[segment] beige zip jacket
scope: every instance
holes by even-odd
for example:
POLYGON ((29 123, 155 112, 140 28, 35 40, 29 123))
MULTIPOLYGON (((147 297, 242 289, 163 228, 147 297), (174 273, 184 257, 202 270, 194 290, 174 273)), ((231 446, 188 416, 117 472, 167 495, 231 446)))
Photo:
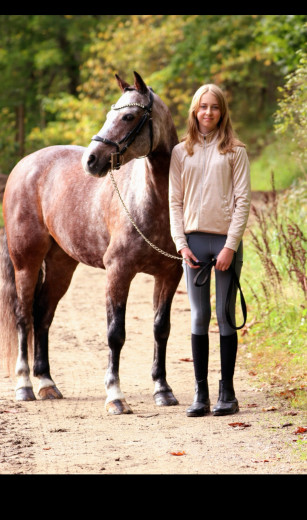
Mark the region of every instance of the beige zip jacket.
POLYGON ((196 231, 227 235, 225 247, 237 251, 247 223, 250 207, 251 194, 250 179, 250 169, 246 149, 239 146, 234 148, 234 152, 220 154, 217 147, 218 137, 217 132, 206 136, 202 136, 202 142, 194 145, 194 154, 189 156, 182 142, 175 146, 172 153, 170 168, 169 187, 169 199, 171 235, 178 251, 184 247, 188 247, 185 234, 196 231))

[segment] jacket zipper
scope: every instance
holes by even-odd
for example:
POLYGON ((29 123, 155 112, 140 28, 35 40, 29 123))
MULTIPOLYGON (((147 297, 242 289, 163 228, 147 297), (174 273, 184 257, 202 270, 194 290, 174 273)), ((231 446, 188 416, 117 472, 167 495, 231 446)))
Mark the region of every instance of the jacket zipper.
POLYGON ((207 147, 206 136, 204 136, 204 162, 203 177, 202 181, 203 181, 201 186, 200 201, 199 205, 198 214, 197 228, 199 229, 199 224, 201 209, 202 198, 204 186, 205 178, 206 160, 206 151, 207 147))

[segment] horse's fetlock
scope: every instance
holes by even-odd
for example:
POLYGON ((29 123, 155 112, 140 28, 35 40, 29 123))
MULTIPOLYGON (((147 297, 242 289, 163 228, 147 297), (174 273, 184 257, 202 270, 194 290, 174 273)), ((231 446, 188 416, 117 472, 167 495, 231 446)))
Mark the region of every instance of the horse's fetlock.
POLYGON ((49 372, 50 371, 49 367, 49 363, 45 360, 40 359, 34 361, 33 371, 33 375, 36 377, 37 377, 48 374, 46 375, 49 377, 50 377, 49 372))

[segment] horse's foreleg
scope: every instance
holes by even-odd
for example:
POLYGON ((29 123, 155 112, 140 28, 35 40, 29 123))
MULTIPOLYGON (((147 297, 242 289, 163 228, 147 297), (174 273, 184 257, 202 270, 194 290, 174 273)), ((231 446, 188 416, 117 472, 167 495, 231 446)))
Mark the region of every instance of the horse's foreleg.
POLYGON ((152 377, 155 384, 154 391, 154 398, 157 405, 162 406, 178 405, 178 402, 173 393, 171 388, 168 384, 166 378, 166 351, 170 330, 170 315, 172 300, 177 284, 172 289, 171 285, 160 279, 156 278, 155 282, 154 301, 155 316, 154 321, 154 337, 155 341, 154 352, 154 358, 152 370, 152 377))
POLYGON ((130 283, 126 280, 117 280, 110 270, 107 277, 106 301, 107 309, 108 341, 109 347, 109 355, 108 366, 105 378, 105 386, 107 395, 106 402, 106 409, 109 414, 122 414, 133 413, 130 407, 127 403, 124 395, 120 387, 119 369, 120 359, 120 353, 125 341, 125 324, 126 304, 130 283))

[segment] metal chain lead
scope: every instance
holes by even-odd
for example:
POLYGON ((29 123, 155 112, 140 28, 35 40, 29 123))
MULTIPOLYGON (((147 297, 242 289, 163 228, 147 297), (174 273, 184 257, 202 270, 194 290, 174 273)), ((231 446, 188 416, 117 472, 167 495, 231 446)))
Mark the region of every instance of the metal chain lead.
POLYGON ((112 170, 109 170, 110 177, 114 187, 124 208, 131 223, 146 242, 147 243, 154 249, 161 254, 167 257, 178 260, 183 261, 182 257, 175 256, 168 253, 164 251, 151 242, 141 231, 136 224, 132 218, 130 213, 125 204, 122 198, 115 180, 113 174, 112 170))

